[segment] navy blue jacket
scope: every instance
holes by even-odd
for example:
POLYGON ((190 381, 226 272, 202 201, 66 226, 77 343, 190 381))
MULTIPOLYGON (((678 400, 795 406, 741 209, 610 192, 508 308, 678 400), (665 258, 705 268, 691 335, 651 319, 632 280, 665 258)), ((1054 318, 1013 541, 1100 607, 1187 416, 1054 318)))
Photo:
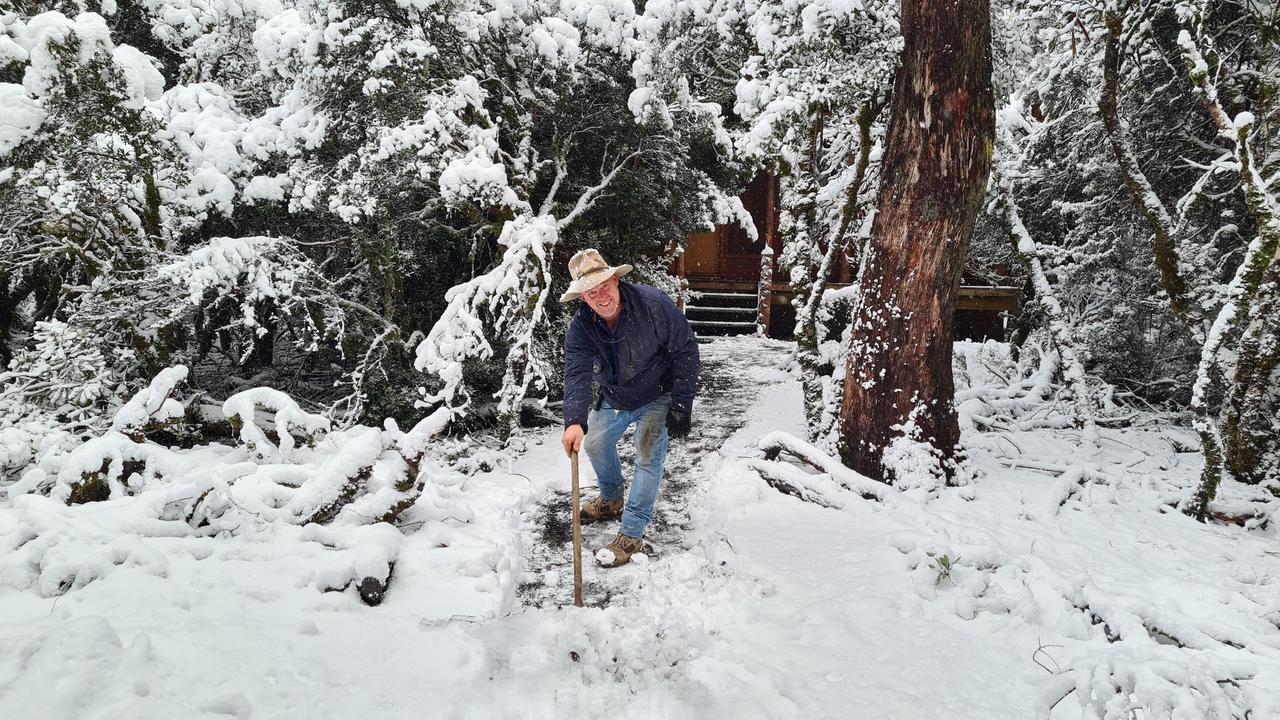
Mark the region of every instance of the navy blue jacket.
POLYGON ((589 306, 583 301, 571 320, 567 331, 565 349, 564 426, 579 424, 586 430, 591 400, 593 379, 600 384, 605 399, 612 408, 630 410, 643 406, 669 391, 672 396, 671 406, 687 412, 691 410, 699 368, 699 353, 696 337, 685 316, 664 293, 652 287, 620 282, 621 316, 612 334, 589 306))

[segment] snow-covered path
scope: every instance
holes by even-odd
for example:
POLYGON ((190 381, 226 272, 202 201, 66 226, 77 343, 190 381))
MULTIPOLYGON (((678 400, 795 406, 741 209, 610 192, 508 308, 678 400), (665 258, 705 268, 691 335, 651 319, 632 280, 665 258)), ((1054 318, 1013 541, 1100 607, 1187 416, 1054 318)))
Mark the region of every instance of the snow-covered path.
MULTIPOLYGON (((404 517, 407 534, 383 605, 367 608, 353 591, 321 593, 317 578, 340 552, 319 536, 287 529, 223 537, 149 537, 102 534, 131 498, 67 507, 46 499, 0 500, 0 538, 12 547, 13 533, 38 514, 57 531, 45 561, 76 562, 59 549, 76 533, 149 559, 104 569, 95 581, 54 598, 21 584, 26 569, 0 557, 0 718, 282 718, 415 717, 804 718, 1031 718, 1059 699, 1051 719, 1080 717, 1082 700, 1127 717, 1128 708, 1147 708, 1146 717, 1216 717, 1275 717, 1280 688, 1280 562, 1275 530, 1197 524, 1165 506, 1199 471, 1186 431, 1159 426, 1103 431, 1098 450, 1083 449, 1070 432, 1045 430, 965 435, 979 478, 971 487, 945 490, 928 502, 875 503, 848 492, 837 511, 778 493, 747 465, 761 437, 775 431, 803 432, 799 385, 785 372, 787 345, 752 339, 724 339, 703 346, 709 382, 696 414, 700 436, 672 453, 673 481, 662 498, 654 559, 608 572, 587 563, 588 600, 603 607, 571 608, 567 547, 543 542, 546 503, 568 490, 568 465, 553 427, 532 434, 524 455, 485 457, 495 468, 458 481, 404 517), (1060 476, 1054 468, 1085 467, 1085 474, 1060 476)), ((1251 489, 1231 486, 1226 497, 1245 498, 1251 489)))
MULTIPOLYGON (((726 450, 726 441, 748 422, 749 410, 758 405, 761 393, 783 376, 782 369, 789 362, 791 349, 788 344, 724 338, 701 344, 701 379, 694 413, 695 427, 687 441, 672 441, 665 465, 663 482, 653 521, 645 536, 650 558, 691 550, 690 503, 695 492, 706 484, 708 461, 726 450)), ((528 564, 533 579, 521 587, 522 603, 540 608, 572 601, 572 561, 570 495, 567 481, 552 488, 549 495, 540 502, 528 564)), ((634 586, 642 574, 633 567, 608 570, 597 567, 592 558, 593 551, 609 542, 619 529, 617 521, 583 526, 584 603, 596 606, 632 602, 634 586)), ((580 461, 582 496, 585 501, 598 492, 590 465, 584 456, 580 461)), ((625 474, 629 479, 635 451, 629 433, 621 445, 625 474)), ((560 474, 569 473, 567 462, 560 474)))

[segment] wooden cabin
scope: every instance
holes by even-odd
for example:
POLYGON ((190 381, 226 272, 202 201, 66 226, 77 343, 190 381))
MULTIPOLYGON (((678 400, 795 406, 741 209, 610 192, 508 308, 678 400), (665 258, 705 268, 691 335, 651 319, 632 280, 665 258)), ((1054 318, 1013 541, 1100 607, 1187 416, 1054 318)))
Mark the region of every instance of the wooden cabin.
MULTIPOLYGON (((713 231, 690 234, 684 254, 674 264, 673 272, 686 280, 688 289, 699 294, 683 306, 687 316, 700 335, 751 334, 763 327, 769 337, 787 339, 792 337, 795 315, 791 302, 793 295, 787 275, 774 262, 783 249, 779 234, 778 185, 776 176, 765 173, 753 179, 741 196, 742 203, 752 217, 760 237, 753 241, 743 229, 734 225, 718 225, 713 231), (763 253, 766 246, 773 252, 763 253)), ((1020 288, 1004 285, 962 284, 957 300, 955 335, 957 339, 1004 339, 1006 320, 1020 311, 1020 288)), ((855 271, 842 255, 828 280, 830 289, 845 287, 851 282, 855 271)))

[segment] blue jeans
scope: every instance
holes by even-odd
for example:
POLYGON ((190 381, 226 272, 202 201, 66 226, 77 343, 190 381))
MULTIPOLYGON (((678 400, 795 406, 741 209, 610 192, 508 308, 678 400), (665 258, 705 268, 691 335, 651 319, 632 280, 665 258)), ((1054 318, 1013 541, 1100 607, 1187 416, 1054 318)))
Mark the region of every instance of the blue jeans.
POLYGON ((636 449, 634 476, 623 514, 621 528, 622 533, 632 537, 642 537, 652 515, 661 481, 663 464, 668 447, 666 416, 671 400, 670 394, 664 394, 650 403, 633 410, 615 410, 603 402, 601 408, 590 411, 583 447, 597 476, 600 494, 605 500, 617 500, 623 497, 624 481, 617 445, 628 427, 634 423, 636 427, 634 438, 636 449))

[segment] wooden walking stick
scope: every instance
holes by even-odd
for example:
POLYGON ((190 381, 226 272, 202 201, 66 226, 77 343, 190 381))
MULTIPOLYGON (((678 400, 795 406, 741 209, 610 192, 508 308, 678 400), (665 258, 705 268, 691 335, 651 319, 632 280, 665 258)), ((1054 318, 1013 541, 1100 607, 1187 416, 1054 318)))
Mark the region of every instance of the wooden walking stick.
POLYGON ((579 472, 578 453, 574 451, 571 455, 572 477, 572 519, 573 541, 574 581, 574 604, 578 607, 583 607, 582 590, 581 533, 579 501, 579 472))

